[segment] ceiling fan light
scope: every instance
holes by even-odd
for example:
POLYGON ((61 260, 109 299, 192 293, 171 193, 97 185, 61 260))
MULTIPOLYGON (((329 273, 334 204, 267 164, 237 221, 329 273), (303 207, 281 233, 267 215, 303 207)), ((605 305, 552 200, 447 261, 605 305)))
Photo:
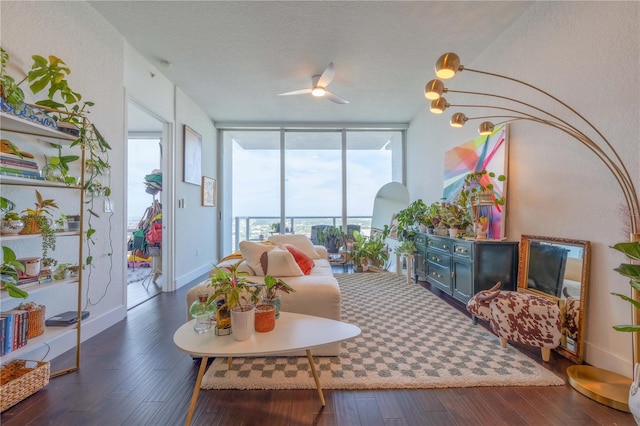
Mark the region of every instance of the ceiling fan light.
POLYGON ((458 127, 463 127, 464 125, 468 119, 464 113, 463 113, 457 112, 459 113, 456 113, 451 117, 450 124, 453 127, 460 128, 458 127))
POLYGON ((321 97, 325 95, 325 89, 321 87, 314 87, 312 90, 311 94, 316 97, 321 97))
POLYGON ((430 111, 435 114, 441 114, 446 110, 449 105, 448 105, 446 100, 443 96, 439 98, 431 101, 430 107, 430 111))
POLYGON ((444 91, 444 84, 441 80, 433 79, 426 84, 424 94, 427 99, 431 100, 435 100, 441 97, 444 91))
POLYGON ((447 79, 451 78, 455 75, 457 71, 461 70, 460 59, 458 55, 452 52, 447 52, 438 58, 435 68, 436 76, 443 79, 447 79))
POLYGON ((489 135, 493 132, 494 128, 494 124, 488 121, 484 121, 486 122, 482 122, 479 126, 478 131, 480 135, 489 135))

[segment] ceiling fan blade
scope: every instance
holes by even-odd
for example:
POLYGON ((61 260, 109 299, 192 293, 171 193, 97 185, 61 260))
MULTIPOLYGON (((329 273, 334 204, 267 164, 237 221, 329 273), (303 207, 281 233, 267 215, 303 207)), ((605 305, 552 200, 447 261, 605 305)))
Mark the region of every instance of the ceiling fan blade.
POLYGON ((335 74, 333 63, 330 63, 324 71, 318 80, 316 84, 317 86, 325 88, 333 81, 335 74))
POLYGON ((284 93, 278 94, 278 96, 298 95, 305 94, 310 94, 312 90, 313 89, 300 89, 302 90, 298 90, 284 93))
POLYGON ((348 104, 349 102, 339 97, 333 93, 325 90, 325 97, 335 103, 342 104, 348 104))

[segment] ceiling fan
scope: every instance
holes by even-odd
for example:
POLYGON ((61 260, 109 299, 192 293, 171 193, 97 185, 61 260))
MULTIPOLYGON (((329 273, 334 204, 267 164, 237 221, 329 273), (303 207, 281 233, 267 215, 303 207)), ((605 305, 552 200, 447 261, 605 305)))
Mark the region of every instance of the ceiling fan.
POLYGON ((299 95, 304 94, 310 94, 316 97, 324 97, 335 103, 342 104, 348 104, 349 102, 343 99, 326 89, 327 86, 333 81, 335 74, 333 63, 330 63, 321 75, 314 75, 312 78, 312 88, 298 90, 279 94, 279 96, 299 95))

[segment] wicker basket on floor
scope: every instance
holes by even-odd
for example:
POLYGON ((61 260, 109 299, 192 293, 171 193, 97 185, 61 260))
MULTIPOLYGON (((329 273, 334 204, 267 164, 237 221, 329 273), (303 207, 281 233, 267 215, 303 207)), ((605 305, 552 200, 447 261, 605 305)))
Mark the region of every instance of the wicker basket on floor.
POLYGON ((50 363, 39 361, 29 361, 17 359, 9 362, 0 367, 0 400, 1 402, 0 411, 4 411, 46 386, 49 382, 50 372, 50 363), (36 364, 36 367, 28 367, 27 362, 36 364))

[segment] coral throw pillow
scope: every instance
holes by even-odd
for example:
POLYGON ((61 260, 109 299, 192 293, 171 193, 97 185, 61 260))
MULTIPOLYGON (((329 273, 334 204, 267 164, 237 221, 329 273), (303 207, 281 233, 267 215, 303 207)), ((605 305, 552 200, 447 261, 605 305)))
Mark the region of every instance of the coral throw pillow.
POLYGON ((323 257, 316 251, 314 246, 310 239, 306 236, 301 234, 294 234, 292 235, 274 235, 269 237, 269 241, 270 241, 276 244, 290 244, 295 246, 299 249, 303 251, 307 256, 313 259, 319 259, 323 257))
POLYGON ((284 247, 291 253, 304 275, 309 275, 312 269, 315 266, 315 262, 301 250, 295 246, 291 244, 284 244, 284 247))
POLYGON ((243 241, 239 244, 241 253, 248 264, 257 276, 271 275, 277 277, 281 277, 300 276, 304 275, 291 253, 284 246, 271 246, 247 241, 243 241))

